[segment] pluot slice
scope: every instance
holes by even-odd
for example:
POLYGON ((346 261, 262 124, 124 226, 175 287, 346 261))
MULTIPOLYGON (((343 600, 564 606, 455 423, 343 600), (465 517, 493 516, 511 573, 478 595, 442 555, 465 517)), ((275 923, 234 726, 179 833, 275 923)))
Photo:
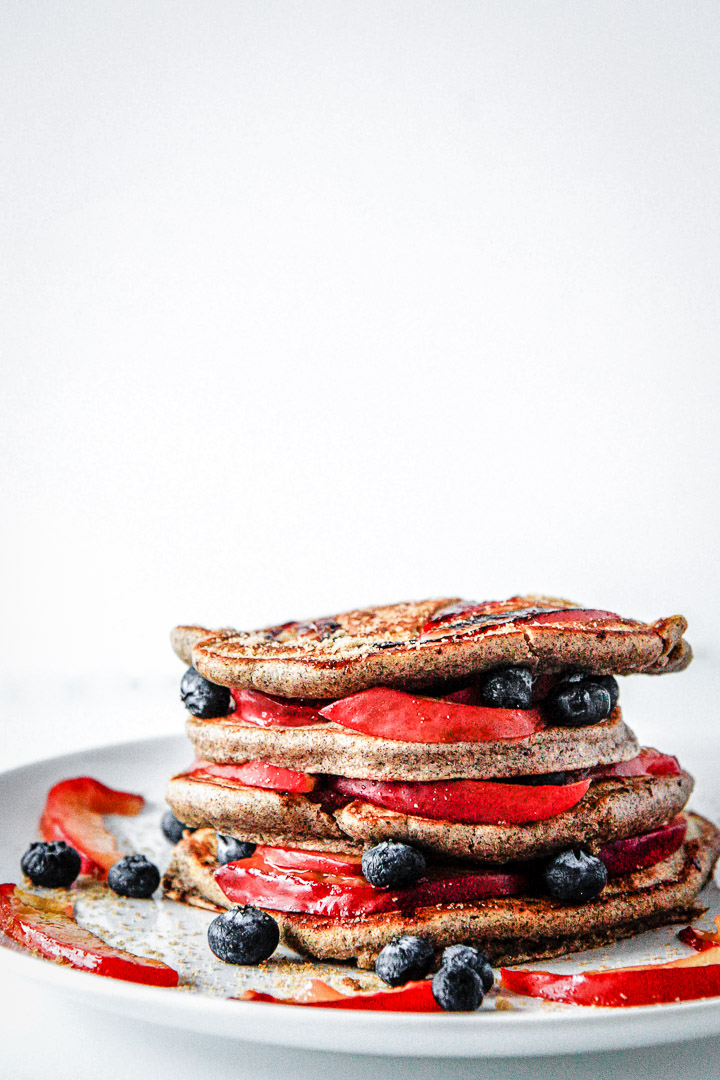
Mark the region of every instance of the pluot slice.
POLYGON ((109 869, 120 857, 115 836, 103 825, 102 814, 133 816, 140 812, 144 804, 143 796, 112 789, 92 778, 84 776, 64 780, 53 786, 48 793, 40 824, 41 837, 47 841, 64 840, 81 854, 81 874, 93 874, 103 878, 109 869))
POLYGON ((0 931, 31 952, 58 963, 103 976, 155 986, 172 987, 178 985, 178 973, 160 961, 135 955, 108 945, 94 934, 80 927, 74 919, 72 905, 50 898, 42 897, 22 891, 13 884, 0 884, 0 931))
POLYGON ((452 701, 418 696, 384 687, 375 687, 331 703, 320 710, 322 718, 367 735, 416 743, 446 743, 526 738, 545 727, 541 713, 536 709, 516 710, 469 705, 452 701))
POLYGON ((641 749, 638 755, 630 760, 597 767, 593 770, 593 777, 600 778, 680 775, 682 771, 677 758, 651 748, 646 747, 641 749))
POLYGON ((266 863, 282 869, 310 870, 321 873, 361 875, 361 855, 345 855, 337 853, 264 846, 258 846, 257 850, 261 853, 266 863))
POLYGON ((588 1006, 621 1007, 668 1003, 720 996, 720 946, 716 945, 685 958, 664 964, 639 966, 563 975, 542 971, 514 969, 501 969, 502 985, 513 992, 546 1000, 588 1006))
POLYGON ((680 816, 667 825, 647 833, 618 840, 606 845, 596 854, 604 862, 610 877, 616 877, 648 867, 666 858, 680 847, 684 840, 687 829, 687 819, 680 816))
POLYGON ((267 859, 263 849, 258 849, 250 858, 219 867, 213 875, 220 888, 233 903, 248 904, 272 910, 342 917, 410 909, 442 903, 469 902, 495 896, 520 895, 530 889, 530 877, 523 871, 454 870, 450 872, 437 871, 413 885, 405 888, 381 889, 370 885, 358 871, 353 873, 323 873, 313 870, 278 866, 267 859))
POLYGON ((251 990, 245 991, 238 1000, 272 1003, 276 1004, 308 1006, 331 1008, 402 1012, 438 1012, 442 1011, 432 995, 431 980, 410 982, 399 988, 367 993, 348 995, 340 993, 321 980, 311 979, 297 998, 279 998, 267 993, 251 990))
POLYGON ((471 824, 523 824, 553 817, 575 806, 587 792, 591 780, 586 779, 563 785, 541 785, 533 786, 492 781, 458 780, 434 782, 389 782, 333 777, 330 784, 335 792, 398 812, 430 819, 471 824))
POLYGON ((187 775, 202 777, 214 777, 232 780, 245 786, 261 788, 289 793, 304 793, 314 790, 317 784, 317 778, 313 775, 273 765, 263 761, 252 761, 241 764, 220 764, 197 760, 187 775))
POLYGON ((304 726, 322 722, 322 718, 315 707, 289 699, 285 699, 250 689, 240 689, 232 688, 231 693, 235 706, 234 712, 229 715, 228 720, 237 720, 263 727, 289 727, 304 726))

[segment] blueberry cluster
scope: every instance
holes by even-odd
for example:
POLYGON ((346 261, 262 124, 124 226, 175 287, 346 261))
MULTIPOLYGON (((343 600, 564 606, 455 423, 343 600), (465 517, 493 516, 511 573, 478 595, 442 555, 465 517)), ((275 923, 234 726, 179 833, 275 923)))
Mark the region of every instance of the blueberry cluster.
MULTIPOLYGON (((610 675, 596 675, 582 672, 565 675, 550 692, 545 702, 545 709, 552 722, 564 726, 580 727, 598 723, 608 718, 618 702, 619 692, 617 681, 610 675)), ((531 670, 523 665, 497 669, 489 673, 482 682, 480 689, 481 703, 492 708, 528 709, 532 707, 535 679, 531 670)))
MULTIPOLYGON (((456 944, 445 949, 442 955, 440 968, 432 978, 432 993, 437 1003, 446 1011, 474 1011, 479 1008, 485 995, 493 985, 494 977, 489 958, 477 948, 463 944, 456 944)), ((393 940, 382 949, 378 956, 375 967, 376 974, 391 987, 398 987, 412 980, 424 979, 429 973, 434 963, 434 950, 429 941, 420 937, 405 935, 393 940)))

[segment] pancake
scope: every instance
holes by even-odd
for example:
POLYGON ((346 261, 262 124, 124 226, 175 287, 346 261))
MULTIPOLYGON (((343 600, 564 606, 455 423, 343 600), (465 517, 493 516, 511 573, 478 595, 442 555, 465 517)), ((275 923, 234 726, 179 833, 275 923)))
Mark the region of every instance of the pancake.
POLYGON ((182 773, 171 780, 165 797, 177 818, 192 827, 211 826, 220 832, 256 843, 279 845, 280 836, 288 846, 296 846, 296 841, 323 840, 331 843, 322 850, 347 850, 344 844, 368 846, 384 839, 402 840, 430 852, 465 859, 505 862, 532 859, 570 846, 596 844, 652 830, 672 819, 686 804, 693 787, 692 777, 684 772, 677 776, 637 777, 604 780, 593 783, 583 798, 569 811, 525 825, 467 825, 405 815, 356 799, 331 812, 306 795, 288 794, 245 786, 220 778, 201 778, 182 773))
MULTIPOLYGON (((280 926, 282 943, 303 954, 322 959, 355 960, 360 968, 372 968, 379 951, 392 939, 404 933, 428 938, 437 953, 450 944, 461 942, 472 944, 488 954, 496 965, 570 953, 615 941, 659 925, 688 920, 697 915, 696 898, 711 875, 720 850, 720 830, 699 815, 688 814, 688 832, 682 846, 665 860, 635 873, 612 879, 597 899, 576 906, 544 897, 499 897, 478 902, 420 907, 411 914, 393 913, 341 918, 270 911, 280 926)), ((215 857, 215 833, 208 828, 187 834, 175 848, 163 885, 167 897, 214 910, 233 907, 214 881, 215 857)))
POLYGON ((232 717, 204 720, 188 714, 186 730, 198 757, 216 763, 242 763, 252 760, 262 760, 281 767, 317 774, 332 774, 355 778, 418 781, 462 778, 485 779, 572 770, 629 760, 638 753, 638 742, 617 707, 607 721, 581 728, 549 727, 525 738, 448 743, 407 742, 362 734, 330 722, 294 727, 265 727, 233 721, 232 717))
POLYGON ((214 631, 198 626, 178 626, 170 638, 177 655, 211 681, 225 686, 250 688, 286 697, 327 699, 346 696, 376 685, 410 689, 427 688, 443 680, 468 678, 498 666, 521 665, 546 673, 580 669, 600 673, 659 673, 681 670, 691 661, 691 649, 683 637, 687 624, 683 616, 671 616, 649 624, 555 598, 522 595, 506 601, 476 603, 447 598, 367 608, 304 622, 293 622, 244 633, 228 629, 214 631))

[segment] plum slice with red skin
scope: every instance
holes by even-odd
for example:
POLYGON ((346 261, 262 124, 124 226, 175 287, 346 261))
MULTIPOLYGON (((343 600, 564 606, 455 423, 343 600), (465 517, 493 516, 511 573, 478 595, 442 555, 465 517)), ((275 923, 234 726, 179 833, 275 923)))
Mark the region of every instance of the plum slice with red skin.
POLYGON ((459 780, 424 782, 379 781, 333 777, 330 781, 333 791, 398 812, 429 819, 470 824, 523 824, 553 817, 575 806, 586 793, 590 785, 590 779, 579 780, 569 784, 532 786, 494 781, 459 780))
POLYGON ((664 964, 644 965, 563 975, 544 971, 501 968, 502 987, 516 993, 552 1001, 588 1006, 623 1007, 668 1003, 720 996, 720 947, 716 945, 691 956, 664 964))
POLYGON ((335 917, 347 917, 400 910, 410 910, 435 904, 468 902, 496 896, 520 895, 529 891, 532 881, 525 870, 436 870, 413 885, 405 888, 379 889, 369 884, 359 872, 327 873, 297 867, 281 867, 267 858, 260 847, 250 858, 221 866, 215 872, 214 876, 220 888, 233 903, 249 904, 271 910, 297 912, 335 917))
POLYGON ((653 748, 646 747, 641 749, 638 755, 630 760, 596 767, 591 771, 594 778, 600 778, 680 775, 683 771, 676 757, 660 752, 653 748))
POLYGON ((102 814, 137 815, 145 804, 141 795, 115 790, 90 777, 77 777, 64 780, 53 786, 48 793, 40 824, 40 834, 45 841, 64 841, 78 851, 81 857, 81 873, 105 877, 108 870, 120 857, 115 836, 103 825, 102 814))
POLYGON ((682 815, 665 826, 647 833, 621 839, 605 845, 597 854, 606 867, 609 877, 618 877, 651 866, 668 857, 682 845, 687 831, 687 820, 682 815))
POLYGON ((265 992, 247 990, 236 1000, 292 1005, 361 1010, 409 1012, 442 1012, 432 994, 431 981, 426 980, 410 982, 399 988, 367 993, 347 995, 341 993, 320 980, 311 979, 297 998, 280 998, 265 992))
POLYGON ((241 764, 224 764, 197 760, 186 775, 201 778, 216 778, 234 781, 242 785, 289 793, 306 793, 314 790, 317 784, 317 777, 311 774, 276 766, 264 761, 252 761, 241 764))
POLYGON ((324 722, 314 702, 299 701, 294 699, 285 699, 250 689, 241 689, 231 688, 231 693, 236 709, 226 718, 263 727, 286 727, 305 726, 324 722))
POLYGON ((539 710, 503 709, 467 704, 442 698, 423 697, 384 687, 375 687, 331 703, 320 710, 321 717, 360 733, 382 738, 421 743, 446 743, 526 738, 545 728, 546 724, 539 710))
POLYGON ((154 986, 173 987, 178 984, 178 973, 161 961, 137 956, 126 951, 110 946, 94 934, 80 927, 74 918, 72 905, 55 899, 24 892, 11 883, 0 885, 0 931, 29 951, 50 960, 100 975, 154 986))

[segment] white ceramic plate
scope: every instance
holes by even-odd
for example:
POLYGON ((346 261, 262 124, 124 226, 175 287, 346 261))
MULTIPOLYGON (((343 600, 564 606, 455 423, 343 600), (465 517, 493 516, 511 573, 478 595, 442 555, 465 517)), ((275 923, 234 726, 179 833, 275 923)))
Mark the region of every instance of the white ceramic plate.
MULTIPOLYGON (((545 1004, 513 997, 513 1011, 497 1011, 497 994, 490 994, 478 1014, 389 1014, 288 1007, 228 1000, 246 987, 286 989, 288 966, 305 963, 288 953, 262 968, 240 968, 220 963, 208 950, 204 934, 212 915, 163 900, 125 901, 113 896, 100 884, 79 889, 76 904, 79 921, 111 942, 141 954, 160 956, 179 971, 186 986, 180 991, 156 989, 82 973, 0 947, 0 974, 6 981, 13 975, 42 981, 87 1006, 189 1030, 281 1046, 387 1055, 476 1057, 554 1054, 625 1048, 720 1034, 720 999, 672 1005, 609 1010, 545 1004)), ((49 786, 68 776, 91 775, 111 786, 143 793, 149 804, 137 819, 111 819, 125 850, 142 850, 164 866, 170 850, 157 826, 164 807, 162 795, 167 778, 190 760, 186 741, 180 738, 162 738, 123 744, 47 760, 0 775, 0 881, 20 881, 19 857, 36 834, 37 821, 49 786)), ((667 928, 570 960, 546 962, 548 969, 569 971, 606 964, 621 965, 667 959, 687 952, 675 941, 676 928, 667 928)), ((343 978, 357 973, 343 965, 313 965, 313 972, 343 988, 343 978)), ((710 884, 702 898, 709 909, 704 925, 720 910, 720 892, 710 884)), ((370 973, 360 978, 369 985, 375 977, 370 973)))

